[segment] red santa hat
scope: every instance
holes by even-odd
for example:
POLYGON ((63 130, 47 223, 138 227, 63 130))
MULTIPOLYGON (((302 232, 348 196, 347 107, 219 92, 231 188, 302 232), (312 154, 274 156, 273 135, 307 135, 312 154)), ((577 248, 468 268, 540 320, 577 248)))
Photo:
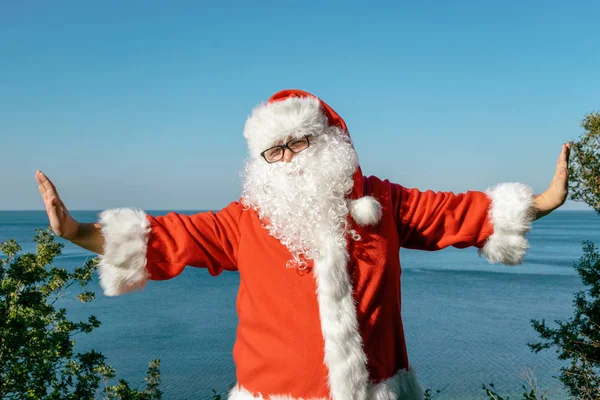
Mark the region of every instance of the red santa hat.
MULTIPOLYGON (((349 139, 350 136, 345 122, 332 108, 323 101, 312 94, 299 90, 282 90, 275 94, 265 103, 255 108, 246 122, 244 130, 244 136, 247 140, 251 158, 259 158, 261 152, 272 146, 280 140, 290 137, 302 137, 306 135, 318 135, 324 132, 328 126, 337 126, 349 139)), ((354 186, 348 197, 350 214, 355 222, 361 226, 377 224, 381 218, 381 205, 373 196, 364 196, 363 174, 359 165, 353 175, 354 186)))

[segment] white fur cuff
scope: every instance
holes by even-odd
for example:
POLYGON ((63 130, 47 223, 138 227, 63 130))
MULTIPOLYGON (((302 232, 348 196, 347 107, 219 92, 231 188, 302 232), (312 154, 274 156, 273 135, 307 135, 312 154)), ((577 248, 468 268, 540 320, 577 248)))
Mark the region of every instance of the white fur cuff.
POLYGON ((526 236, 531 227, 531 223, 534 219, 533 210, 533 194, 531 188, 519 183, 503 183, 485 192, 492 200, 489 212, 489 217, 495 232, 489 237, 486 243, 479 253, 484 256, 492 263, 502 263, 506 265, 516 265, 521 263, 528 248, 528 242, 526 236))
POLYGON ((136 209, 122 208, 103 211, 100 215, 100 223, 105 242, 103 254, 101 256, 98 268, 100 277, 100 283, 106 296, 115 296, 143 288, 148 278, 148 273, 146 269, 146 254, 148 238, 150 227, 144 211, 136 209))

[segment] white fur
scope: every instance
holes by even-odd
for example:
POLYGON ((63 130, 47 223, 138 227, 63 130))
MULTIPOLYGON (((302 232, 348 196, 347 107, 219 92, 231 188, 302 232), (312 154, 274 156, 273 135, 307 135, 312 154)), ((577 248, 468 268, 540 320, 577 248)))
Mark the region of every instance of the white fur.
POLYGON ((503 183, 485 192, 492 200, 489 212, 489 216, 494 228, 494 232, 488 239, 486 243, 479 253, 484 256, 492 263, 502 263, 508 265, 517 265, 521 263, 528 248, 527 233, 530 229, 534 217, 533 212, 533 194, 531 188, 523 184, 517 183, 503 183))
POLYGON ((268 395, 264 398, 262 394, 255 396, 250 392, 244 388, 239 386, 235 386, 229 393, 228 400, 329 400, 325 398, 295 398, 289 395, 268 395))
POLYGON ((103 254, 99 256, 100 261, 98 267, 100 278, 100 283, 106 296, 115 296, 143 288, 148 278, 148 273, 146 269, 146 256, 148 237, 150 231, 149 222, 144 211, 136 209, 121 208, 103 211, 100 215, 101 230, 105 241, 103 254))
POLYGON ((317 258, 324 236, 334 235, 339 242, 345 242, 348 211, 348 203, 344 197, 352 191, 353 183, 352 176, 358 167, 358 158, 348 138, 342 134, 341 129, 335 126, 326 128, 325 134, 314 137, 309 148, 295 156, 290 163, 280 162, 270 164, 261 159, 249 159, 245 166, 242 200, 245 205, 256 210, 260 218, 269 222, 264 224, 269 233, 287 247, 293 258, 288 266, 294 267, 306 264, 305 260, 317 258))
POLYGON ((288 137, 301 137, 305 135, 320 135, 328 126, 327 118, 321 110, 319 99, 311 97, 303 97, 301 98, 289 98, 285 100, 263 104, 255 108, 247 120, 244 129, 244 136, 247 140, 251 158, 259 158, 261 152, 274 145, 278 140, 288 137))
POLYGON ((360 226, 375 225, 381 220, 382 214, 382 206, 373 196, 365 196, 364 197, 350 201, 349 208, 350 213, 355 222, 360 226))
POLYGON ((347 399, 362 400, 367 398, 368 374, 366 366, 366 356, 363 350, 362 338, 359 332, 352 288, 347 270, 348 254, 345 243, 330 239, 325 241, 320 258, 314 261, 314 274, 317 284, 317 293, 322 332, 325 340, 325 364, 328 368, 331 399, 336 400, 343 400, 347 399))
POLYGON ((409 369, 410 370, 400 370, 392 377, 369 388, 367 399, 370 400, 422 400, 424 393, 413 370, 409 369))
MULTIPOLYGON (((368 388, 367 400, 423 400, 423 392, 419 384, 415 374, 412 370, 400 370, 392 377, 368 388)), ((295 398, 289 395, 283 395, 279 394, 263 396, 262 394, 255 396, 241 386, 235 386, 229 393, 228 400, 329 400, 326 398, 313 398, 309 399, 295 398)), ((354 400, 354 397, 349 397, 348 400, 354 400)))

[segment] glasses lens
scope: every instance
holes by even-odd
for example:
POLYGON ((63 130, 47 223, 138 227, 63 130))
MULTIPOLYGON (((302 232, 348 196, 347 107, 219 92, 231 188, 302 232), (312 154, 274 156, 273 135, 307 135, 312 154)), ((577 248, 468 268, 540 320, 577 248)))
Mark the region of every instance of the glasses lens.
POLYGON ((288 147, 294 152, 298 152, 303 150, 307 148, 308 146, 308 141, 306 138, 302 138, 297 140, 291 141, 288 145, 288 147))
POLYGON ((279 147, 273 147, 275 148, 268 149, 264 154, 266 160, 270 162, 277 161, 283 156, 283 149, 279 147))

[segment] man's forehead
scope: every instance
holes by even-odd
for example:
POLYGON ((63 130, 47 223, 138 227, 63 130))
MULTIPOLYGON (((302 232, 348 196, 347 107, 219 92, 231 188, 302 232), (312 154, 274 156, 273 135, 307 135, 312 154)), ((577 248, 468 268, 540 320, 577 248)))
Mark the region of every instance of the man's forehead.
POLYGON ((312 137, 311 136, 313 135, 307 135, 300 133, 302 132, 296 132, 298 133, 289 134, 286 136, 278 140, 274 145, 282 145, 287 143, 292 140, 302 138, 306 136, 312 137))
POLYGON ((275 145, 282 145, 292 139, 292 136, 290 135, 287 136, 280 139, 276 142, 275 141, 275 145))

